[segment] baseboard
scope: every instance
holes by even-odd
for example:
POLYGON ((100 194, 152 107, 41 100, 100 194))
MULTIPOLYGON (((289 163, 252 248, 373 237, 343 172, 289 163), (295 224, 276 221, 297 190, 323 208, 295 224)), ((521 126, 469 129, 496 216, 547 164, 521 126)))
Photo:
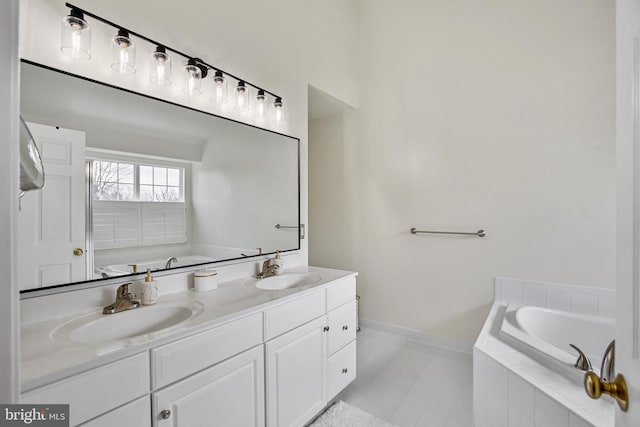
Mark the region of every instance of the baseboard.
POLYGON ((361 327, 374 329, 402 336, 421 343, 432 346, 471 355, 472 353, 473 343, 470 343, 452 338, 435 335, 391 324, 364 318, 360 318, 359 323, 361 327))

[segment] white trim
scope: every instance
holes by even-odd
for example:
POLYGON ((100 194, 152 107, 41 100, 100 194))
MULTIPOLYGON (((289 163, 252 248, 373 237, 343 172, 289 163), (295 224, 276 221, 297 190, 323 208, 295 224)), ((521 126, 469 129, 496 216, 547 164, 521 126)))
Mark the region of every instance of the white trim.
POLYGON ((17 276, 16 243, 16 231, 19 185, 18 181, 19 155, 18 151, 19 129, 19 66, 18 43, 19 0, 0 1, 0 55, 3 59, 0 63, 0 141, 2 152, 0 159, 0 198, 3 202, 0 207, 0 343, 0 403, 17 403, 19 398, 19 373, 20 351, 19 320, 19 304, 17 276))
POLYGON ((640 175, 639 155, 640 125, 638 118, 638 112, 640 111, 639 98, 640 82, 638 74, 640 70, 640 34, 637 33, 634 38, 633 81, 632 93, 633 129, 633 201, 633 268, 632 293, 632 360, 638 360, 640 356, 640 325, 638 325, 640 317, 640 264, 637 259, 640 253, 640 230, 637 223, 640 219, 640 186, 638 182, 640 175))
POLYGON ((640 25, 640 3, 636 0, 621 0, 616 2, 616 197, 616 290, 617 294, 616 311, 616 371, 625 376, 629 390, 630 403, 628 412, 616 411, 616 426, 622 427, 640 426, 640 397, 637 392, 640 386, 639 333, 638 319, 640 315, 640 269, 639 250, 640 240, 638 223, 640 211, 639 185, 638 181, 640 154, 638 145, 640 141, 638 116, 639 110, 640 81, 637 75, 640 65, 640 40, 638 32, 640 25))
POLYGON ((416 330, 374 320, 370 319, 362 318, 358 321, 361 327, 375 329, 397 335, 428 345, 470 355, 472 354, 473 344, 468 342, 452 338, 431 334, 416 330))
POLYGON ((159 162, 158 165, 163 165, 183 167, 190 166, 193 164, 198 164, 202 161, 175 158, 151 155, 150 154, 126 152, 115 150, 91 147, 87 147, 86 155, 87 159, 101 159, 110 160, 108 159, 121 160, 138 161, 142 159, 150 161, 159 162))

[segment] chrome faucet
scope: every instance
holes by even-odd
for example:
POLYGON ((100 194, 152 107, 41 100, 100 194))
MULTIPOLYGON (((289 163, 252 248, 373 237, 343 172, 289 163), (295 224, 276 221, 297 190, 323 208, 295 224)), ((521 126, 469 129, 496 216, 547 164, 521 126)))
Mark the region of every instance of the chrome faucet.
POLYGON ((584 371, 592 371, 592 365, 589 359, 578 347, 573 344, 569 344, 572 348, 576 350, 579 354, 578 358, 574 365, 577 369, 584 371))
POLYGON ((171 268, 171 264, 173 263, 177 263, 178 261, 176 257, 170 257, 167 261, 165 265, 165 269, 167 269, 171 268))
POLYGON ((271 260, 268 259, 263 262, 262 271, 257 274, 256 278, 260 279, 270 277, 276 274, 276 272, 280 267, 280 265, 276 264, 271 264, 271 260))
POLYGON ((128 310, 137 308, 140 306, 140 302, 134 298, 136 298, 135 294, 129 291, 129 286, 132 283, 125 283, 117 288, 116 296, 116 300, 114 303, 103 308, 103 314, 112 314, 128 310))
POLYGON ((603 382, 611 382, 615 377, 615 338, 608 346, 603 357, 600 373, 600 377, 603 382))

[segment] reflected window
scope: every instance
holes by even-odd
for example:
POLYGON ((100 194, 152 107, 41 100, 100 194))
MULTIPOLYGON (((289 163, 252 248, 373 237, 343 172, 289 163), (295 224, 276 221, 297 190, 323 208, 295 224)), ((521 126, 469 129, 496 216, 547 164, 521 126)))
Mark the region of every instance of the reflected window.
POLYGON ((143 246, 187 243, 188 215, 184 181, 185 167, 151 164, 145 159, 138 162, 129 160, 101 159, 91 159, 93 201, 90 214, 92 218, 92 239, 95 250, 143 246))
POLYGON ((140 201, 147 201, 170 202, 182 201, 181 179, 182 173, 181 169, 146 165, 140 165, 140 201))
POLYGON ((93 191, 95 200, 110 200, 114 201, 135 200, 135 169, 133 164, 122 163, 118 162, 101 160, 95 160, 93 171, 94 172, 93 191))
POLYGON ((93 188, 94 200, 113 201, 138 201, 161 202, 184 202, 184 169, 178 168, 154 165, 129 163, 110 160, 103 160, 95 159, 93 163, 93 188))

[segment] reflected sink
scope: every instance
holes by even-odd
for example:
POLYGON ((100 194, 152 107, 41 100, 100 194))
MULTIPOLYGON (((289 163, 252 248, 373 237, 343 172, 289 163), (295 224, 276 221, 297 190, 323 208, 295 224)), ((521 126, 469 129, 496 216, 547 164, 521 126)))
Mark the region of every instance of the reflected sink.
POLYGON ((193 303, 189 305, 164 305, 146 306, 118 313, 105 315, 101 313, 91 313, 71 320, 55 329, 52 333, 53 340, 62 340, 88 344, 102 344, 110 342, 124 340, 157 332, 174 327, 200 313, 204 307, 199 303, 193 303))
POLYGON ((255 285, 257 289, 267 290, 280 290, 316 284, 321 280, 321 277, 315 274, 307 273, 282 273, 282 274, 262 279, 251 278, 246 280, 244 284, 255 285))

